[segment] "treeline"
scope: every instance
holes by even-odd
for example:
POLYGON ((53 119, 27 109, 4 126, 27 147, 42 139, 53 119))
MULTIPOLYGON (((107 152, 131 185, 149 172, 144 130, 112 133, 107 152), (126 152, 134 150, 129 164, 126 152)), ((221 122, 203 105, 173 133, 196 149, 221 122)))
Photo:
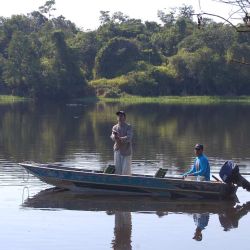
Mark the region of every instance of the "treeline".
POLYGON ((95 94, 113 97, 126 93, 136 95, 148 96, 171 95, 250 95, 250 66, 244 63, 250 61, 250 32, 240 33, 228 25, 203 18, 202 23, 197 24, 194 13, 193 8, 185 5, 170 12, 159 11, 158 16, 162 23, 152 22, 143 22, 139 19, 130 18, 119 11, 112 14, 107 11, 101 11, 99 28, 93 31, 84 31, 75 26, 75 24, 61 16, 55 18, 51 15, 55 1, 47 1, 39 10, 26 15, 16 15, 9 18, 0 17, 0 93, 41 98, 66 98, 90 96, 95 94))

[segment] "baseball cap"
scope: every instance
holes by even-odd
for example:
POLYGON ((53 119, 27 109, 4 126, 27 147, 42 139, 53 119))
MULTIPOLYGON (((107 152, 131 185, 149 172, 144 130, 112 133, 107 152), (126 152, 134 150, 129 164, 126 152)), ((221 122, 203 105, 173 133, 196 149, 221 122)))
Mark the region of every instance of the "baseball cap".
POLYGON ((118 115, 122 115, 126 116, 126 115, 125 111, 119 110, 121 111, 116 112, 117 117, 118 115))
POLYGON ((203 151, 203 145, 201 144, 196 144, 195 147, 195 149, 199 150, 202 149, 203 151))

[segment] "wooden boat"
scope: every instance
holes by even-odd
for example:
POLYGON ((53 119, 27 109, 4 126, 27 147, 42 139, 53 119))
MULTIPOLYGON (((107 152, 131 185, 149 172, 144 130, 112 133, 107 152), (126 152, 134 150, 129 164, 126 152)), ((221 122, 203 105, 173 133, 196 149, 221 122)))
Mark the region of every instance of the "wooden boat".
POLYGON ((79 192, 87 194, 112 195, 114 194, 123 195, 149 196, 175 198, 213 199, 218 199, 222 200, 235 198, 237 186, 220 182, 210 181, 188 181, 181 178, 169 176, 159 175, 154 176, 150 175, 144 175, 134 174, 130 176, 126 175, 118 175, 110 173, 107 171, 95 171, 66 167, 56 164, 19 163, 26 170, 44 182, 57 187, 67 189, 75 192, 79 192))

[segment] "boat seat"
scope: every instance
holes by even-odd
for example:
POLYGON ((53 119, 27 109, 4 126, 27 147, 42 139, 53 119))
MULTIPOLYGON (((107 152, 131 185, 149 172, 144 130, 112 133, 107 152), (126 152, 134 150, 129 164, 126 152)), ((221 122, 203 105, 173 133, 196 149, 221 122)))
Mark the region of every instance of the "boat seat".
POLYGON ((159 168, 155 174, 155 176, 153 177, 160 178, 164 178, 166 174, 166 172, 169 170, 165 168, 159 168))
POLYGON ((114 174, 115 172, 115 165, 109 165, 104 169, 104 173, 107 174, 114 174))

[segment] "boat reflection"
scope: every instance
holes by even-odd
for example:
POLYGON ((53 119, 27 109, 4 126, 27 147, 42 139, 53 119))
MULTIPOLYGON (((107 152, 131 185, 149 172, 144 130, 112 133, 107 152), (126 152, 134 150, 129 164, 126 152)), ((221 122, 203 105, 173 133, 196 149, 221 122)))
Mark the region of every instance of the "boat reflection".
POLYGON ((31 198, 27 198, 23 203, 22 206, 31 208, 51 210, 62 209, 72 210, 95 211, 105 211, 109 214, 115 214, 115 236, 119 239, 120 224, 128 229, 128 235, 131 234, 131 216, 130 212, 145 213, 155 214, 160 217, 165 216, 169 213, 179 213, 193 215, 197 227, 197 235, 207 226, 209 219, 209 214, 217 214, 221 225, 225 231, 238 227, 239 220, 250 211, 250 201, 242 205, 237 205, 235 201, 212 201, 178 200, 162 199, 158 198, 142 197, 128 197, 124 196, 120 197, 114 196, 88 196, 67 191, 56 188, 52 188, 41 191, 31 198))
POLYGON ((187 213, 189 214, 206 212, 213 213, 222 213, 227 209, 232 209, 235 204, 235 201, 222 201, 214 200, 216 201, 206 200, 184 200, 182 199, 176 200, 164 198, 156 198, 137 196, 98 196, 84 195, 80 193, 75 193, 56 188, 52 188, 43 190, 32 197, 28 197, 21 206, 42 209, 61 209, 74 210, 97 211, 106 211, 139 212, 156 213, 159 217, 169 212, 178 213, 187 213))

